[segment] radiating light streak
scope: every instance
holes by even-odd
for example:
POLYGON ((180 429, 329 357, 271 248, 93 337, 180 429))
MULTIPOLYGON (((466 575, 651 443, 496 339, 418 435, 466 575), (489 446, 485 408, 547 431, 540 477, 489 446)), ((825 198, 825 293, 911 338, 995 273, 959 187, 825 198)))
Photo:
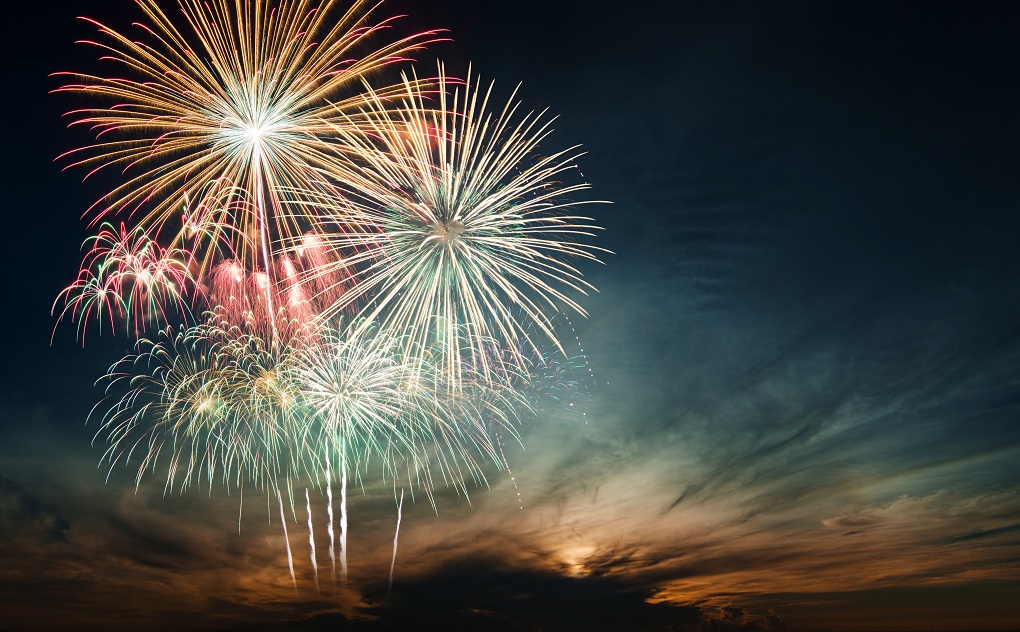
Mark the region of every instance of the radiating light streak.
MULTIPOLYGON (((493 338, 506 348, 538 347, 530 328, 563 352, 550 317, 564 307, 584 315, 585 311, 569 293, 586 293, 595 289, 583 279, 574 261, 598 262, 597 253, 608 252, 585 242, 599 230, 590 218, 574 214, 579 202, 569 197, 590 188, 585 183, 563 184, 575 169, 576 148, 543 155, 538 148, 552 131, 540 113, 518 116, 514 98, 495 115, 489 111, 490 90, 469 81, 462 86, 447 80, 441 66, 436 91, 425 91, 418 80, 406 78, 400 100, 373 91, 358 117, 347 118, 333 130, 344 144, 359 148, 349 155, 343 183, 325 185, 319 193, 295 188, 292 205, 304 208, 326 231, 319 237, 338 253, 337 259, 356 280, 353 288, 341 295, 327 314, 359 304, 361 315, 402 337, 407 350, 438 348, 447 383, 460 384, 466 358, 473 363, 493 338)), ((310 276, 333 273, 329 265, 314 269, 310 276)))

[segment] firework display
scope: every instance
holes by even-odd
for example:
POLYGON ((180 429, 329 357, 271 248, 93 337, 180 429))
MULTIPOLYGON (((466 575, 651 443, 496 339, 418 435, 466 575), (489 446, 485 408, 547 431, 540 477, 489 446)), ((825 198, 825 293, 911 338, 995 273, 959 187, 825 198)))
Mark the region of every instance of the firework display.
POLYGON ((190 272, 191 252, 175 248, 164 248, 153 240, 140 227, 129 232, 122 223, 119 230, 105 222, 97 234, 86 241, 89 247, 77 281, 60 293, 55 304, 65 302, 58 321, 65 316, 76 318, 82 339, 88 322, 95 321, 100 327, 107 321, 112 330, 120 320, 129 332, 137 335, 144 331, 150 321, 170 322, 170 314, 186 313, 189 308, 188 295, 194 291, 194 280, 190 272))
MULTIPOLYGON (((253 268, 260 258, 265 269, 269 252, 280 237, 302 233, 304 228, 287 215, 278 192, 340 168, 334 156, 351 150, 338 144, 333 130, 356 122, 356 111, 366 99, 360 90, 364 78, 404 59, 435 35, 428 31, 376 46, 392 20, 371 24, 363 1, 355 0, 349 8, 330 0, 317 5, 308 0, 274 3, 263 0, 180 1, 180 26, 152 0, 137 0, 150 22, 140 28, 141 41, 93 21, 103 37, 94 42, 118 76, 107 77, 78 73, 57 73, 75 80, 58 89, 105 104, 70 112, 72 125, 90 127, 96 134, 98 143, 66 153, 72 166, 123 171, 128 178, 93 206, 94 217, 102 219, 121 211, 130 212, 136 225, 181 247, 196 227, 190 222, 179 225, 178 210, 188 194, 209 193, 208 183, 218 181, 232 185, 211 187, 222 198, 210 206, 201 197, 196 204, 209 210, 198 224, 199 232, 230 239, 221 229, 247 237, 233 242, 237 257, 253 268)), ((384 95, 402 88, 380 88, 384 95)), ((210 254, 197 258, 208 263, 210 254)))
MULTIPOLYGON (((595 261, 599 249, 579 241, 597 230, 590 218, 573 214, 578 203, 568 196, 589 188, 584 182, 566 186, 560 181, 575 169, 576 147, 544 156, 536 150, 549 133, 549 122, 536 115, 515 116, 518 106, 512 99, 494 116, 488 109, 492 85, 484 89, 476 77, 450 86, 440 66, 435 108, 431 92, 423 92, 420 81, 404 78, 401 98, 391 99, 369 90, 368 107, 334 131, 344 144, 358 149, 347 157, 349 180, 329 187, 306 204, 319 214, 307 213, 336 228, 324 236, 357 279, 354 289, 341 293, 331 310, 358 303, 365 314, 404 334, 416 348, 440 347, 442 366, 454 383, 459 380, 465 356, 480 360, 488 340, 496 338, 504 349, 539 349, 527 332, 535 330, 562 350, 549 313, 564 306, 584 315, 584 310, 565 293, 592 290, 572 263, 579 258, 595 261), (368 135, 355 122, 371 128, 368 135)), ((315 274, 330 274, 327 266, 317 269, 315 274)))
POLYGON ((116 75, 59 74, 74 79, 56 91, 88 98, 88 108, 71 111, 71 124, 92 127, 98 141, 63 155, 71 167, 118 170, 123 179, 86 213, 91 228, 80 273, 53 304, 58 321, 74 320, 82 342, 92 332, 119 331, 135 340, 133 352, 115 363, 100 381, 107 393, 91 414, 110 467, 122 462, 137 468, 137 485, 147 474, 164 479, 168 494, 199 485, 254 490, 279 506, 292 581, 297 590, 284 507, 304 495, 315 584, 319 587, 310 489, 324 493, 328 506, 329 557, 333 575, 347 581, 348 486, 378 479, 400 489, 390 575, 391 585, 405 488, 422 491, 437 512, 436 491, 441 484, 468 498, 470 487, 486 485, 490 468, 510 470, 504 446, 519 439, 522 421, 541 417, 545 400, 572 401, 583 370, 566 353, 557 331, 564 310, 586 314, 575 296, 594 289, 582 279, 579 262, 597 262, 600 249, 586 242, 598 230, 593 220, 574 211, 588 185, 576 180, 578 149, 544 152, 551 120, 535 114, 519 115, 514 95, 504 107, 490 110, 490 92, 469 70, 466 81, 448 78, 441 64, 435 79, 419 79, 410 56, 438 38, 433 30, 386 41, 393 19, 372 20, 375 6, 337 1, 181 0, 167 13, 153 0, 135 0, 148 19, 137 40, 93 21, 103 38, 94 42, 116 75), (333 485, 340 489, 339 552, 334 530, 333 485), (397 82, 386 82, 387 68, 406 65, 397 82))

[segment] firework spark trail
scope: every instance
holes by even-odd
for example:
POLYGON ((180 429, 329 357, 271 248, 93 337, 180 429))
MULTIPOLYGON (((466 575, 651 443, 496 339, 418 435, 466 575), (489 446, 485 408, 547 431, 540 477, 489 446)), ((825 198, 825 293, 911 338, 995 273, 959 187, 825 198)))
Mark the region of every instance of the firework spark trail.
POLYGON ((327 501, 328 501, 327 509, 328 519, 327 531, 329 538, 329 555, 331 563, 333 584, 335 584, 336 578, 335 536, 333 524, 334 519, 333 504, 333 496, 331 486, 329 460, 327 458, 326 465, 327 501))
POLYGON ((393 545, 393 552, 391 561, 391 565, 389 573, 388 592, 388 598, 392 591, 392 588, 396 556, 397 552, 399 532, 401 520, 402 508, 402 504, 404 496, 404 491, 402 487, 398 507, 396 528, 393 545))
MULTIPOLYGON (((266 298, 274 346, 276 343, 276 317, 273 302, 271 286, 274 280, 272 276, 272 260, 269 253, 268 214, 263 203, 264 185, 263 171, 260 167, 262 151, 261 142, 259 141, 254 143, 257 150, 252 152, 254 156, 252 171, 255 175, 255 192, 256 211, 254 219, 259 238, 267 282, 264 292, 266 298)), ((253 134, 257 138, 261 137, 262 133, 261 128, 253 134)))
POLYGON ((289 537, 287 531, 286 518, 282 501, 282 496, 280 491, 278 488, 277 492, 279 504, 281 520, 285 539, 287 553, 288 565, 295 593, 296 595, 298 591, 296 583, 292 554, 289 542, 289 537))
POLYGON ((497 433, 495 438, 501 458, 514 485, 520 510, 523 510, 523 502, 521 496, 520 490, 516 481, 515 475, 511 469, 504 452, 503 443, 497 433))
MULTIPOLYGON (((582 380, 581 383, 588 398, 591 398, 591 389, 588 382, 593 386, 598 385, 594 373, 578 334, 573 324, 568 315, 564 314, 567 323, 573 333, 585 367, 588 373, 588 380, 582 380)), ((587 426, 588 423, 586 411, 582 411, 581 415, 585 418, 584 422, 587 426)))
POLYGON ((308 517, 309 545, 310 545, 310 560, 313 568, 315 585, 317 593, 320 593, 315 545, 313 530, 312 514, 308 489, 307 486, 305 490, 306 500, 306 506, 308 517))

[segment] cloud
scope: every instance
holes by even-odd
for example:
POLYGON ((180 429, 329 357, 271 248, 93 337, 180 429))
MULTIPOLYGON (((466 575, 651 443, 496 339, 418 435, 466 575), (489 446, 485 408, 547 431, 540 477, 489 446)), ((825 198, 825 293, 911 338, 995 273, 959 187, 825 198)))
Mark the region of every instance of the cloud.
MULTIPOLYGON (((875 524, 876 520, 875 516, 868 516, 855 513, 822 520, 822 524, 827 527, 844 528, 856 528, 869 526, 875 524)), ((856 531, 853 533, 858 533, 861 531, 856 531)))
MULTIPOLYGON (((1012 524, 1003 527, 973 531, 968 533, 951 538, 949 542, 963 542, 972 540, 996 538, 1001 535, 1020 532, 1020 524, 1012 524)), ((1013 538, 1005 543, 1013 545, 1017 543, 1017 539, 1013 538)))
POLYGON ((20 484, 0 473, 0 533, 8 534, 7 542, 12 538, 27 538, 39 544, 66 542, 67 531, 71 527, 67 520, 20 484))

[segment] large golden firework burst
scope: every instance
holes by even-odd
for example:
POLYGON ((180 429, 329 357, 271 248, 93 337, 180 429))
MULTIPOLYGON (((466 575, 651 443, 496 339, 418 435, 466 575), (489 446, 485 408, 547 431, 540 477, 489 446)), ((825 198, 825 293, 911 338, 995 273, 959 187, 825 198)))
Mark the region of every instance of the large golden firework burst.
MULTIPOLYGON (((261 0, 179 0, 180 26, 152 0, 135 0, 150 21, 137 40, 92 20, 104 38, 92 42, 124 77, 58 72, 74 80, 56 91, 75 93, 102 104, 69 112, 73 125, 90 126, 98 142, 66 153, 76 167, 121 169, 128 178, 92 207, 96 220, 124 210, 153 238, 168 236, 171 245, 189 248, 206 272, 223 240, 248 269, 271 272, 274 250, 282 238, 301 234, 308 226, 287 213, 279 191, 292 190, 341 167, 335 156, 354 148, 339 145, 335 130, 358 124, 358 113, 368 101, 363 81, 390 64, 400 62, 434 38, 435 32, 419 33, 377 45, 394 20, 369 21, 375 5, 358 0, 342 12, 334 0, 277 2, 261 0), (209 182, 227 182, 234 186, 208 188, 209 182), (181 206, 206 209, 200 216, 181 206)), ((377 94, 390 95, 403 90, 402 86, 378 88, 377 94)))

